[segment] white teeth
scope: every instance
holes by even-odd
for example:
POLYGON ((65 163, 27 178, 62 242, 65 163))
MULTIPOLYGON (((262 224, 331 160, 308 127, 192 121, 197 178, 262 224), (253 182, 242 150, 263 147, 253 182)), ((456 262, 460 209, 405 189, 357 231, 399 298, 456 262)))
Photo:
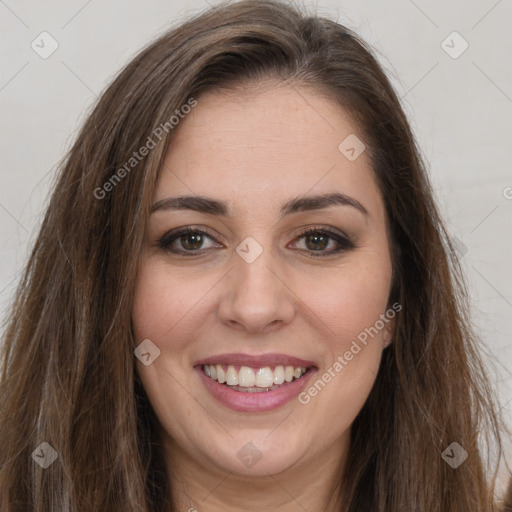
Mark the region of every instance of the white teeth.
POLYGON ((258 387, 269 387, 273 385, 274 376, 272 370, 268 367, 264 367, 257 370, 255 380, 255 385, 258 387))
POLYGON ((254 372, 251 367, 242 366, 238 372, 238 376, 239 386, 244 387, 254 387, 256 379, 254 372))
POLYGON ((230 365, 227 370, 226 375, 226 383, 233 386, 239 384, 238 380, 238 376, 236 371, 234 367, 230 365))
POLYGON ((294 367, 292 366, 286 366, 284 373, 284 377, 286 382, 291 382, 293 378, 294 374, 294 367))
POLYGON ((217 373, 217 378, 218 382, 222 384, 226 382, 226 374, 224 370, 221 365, 217 365, 216 367, 217 373))
POLYGON ((283 366, 277 366, 274 371, 274 378, 273 380, 274 384, 279 385, 283 383, 285 379, 285 375, 283 366))
POLYGON ((223 365, 204 365, 203 370, 206 375, 222 384, 225 383, 230 386, 238 386, 242 388, 274 388, 286 382, 290 382, 301 377, 306 372, 306 368, 290 366, 276 366, 273 371, 271 367, 253 368, 242 365, 238 372, 233 365, 228 365, 225 371, 223 365))

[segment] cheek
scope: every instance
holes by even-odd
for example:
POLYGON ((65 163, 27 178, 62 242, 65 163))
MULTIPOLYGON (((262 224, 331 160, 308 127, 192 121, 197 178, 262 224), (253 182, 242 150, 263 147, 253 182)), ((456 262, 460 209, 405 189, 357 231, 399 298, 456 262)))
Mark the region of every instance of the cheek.
POLYGON ((154 340, 158 345, 167 350, 179 349, 180 340, 186 339, 187 326, 199 325, 190 320, 201 310, 201 301, 209 285, 209 278, 206 272, 203 279, 184 279, 175 273, 171 273, 164 263, 151 261, 140 264, 133 300, 132 317, 135 337, 138 342, 146 338, 154 340), (166 343, 172 333, 173 342, 172 346, 166 343))
MULTIPOLYGON (((316 325, 321 327, 334 353, 344 353, 350 346, 352 341, 358 337, 364 338, 364 333, 371 329, 377 324, 378 331, 382 331, 381 315, 385 314, 391 283, 391 263, 380 261, 377 267, 367 263, 331 269, 329 273, 312 282, 305 283, 299 293, 308 309, 313 313, 309 316, 316 319, 316 325)), ((375 334, 371 338, 378 338, 375 334)))
MULTIPOLYGON (((191 433, 192 427, 189 421, 185 421, 185 429, 179 422, 171 421, 179 410, 182 418, 188 418, 194 411, 195 401, 191 400, 193 385, 191 381, 193 377, 190 371, 188 358, 187 346, 194 330, 198 325, 193 318, 195 309, 205 291, 198 285, 189 286, 186 279, 181 279, 174 273, 170 274, 165 265, 154 261, 144 261, 140 265, 133 299, 132 314, 133 327, 136 345, 145 339, 151 339, 160 350, 160 356, 151 364, 146 366, 137 360, 137 372, 153 409, 166 430, 186 439, 191 433)), ((198 421, 199 426, 203 423, 198 421)))

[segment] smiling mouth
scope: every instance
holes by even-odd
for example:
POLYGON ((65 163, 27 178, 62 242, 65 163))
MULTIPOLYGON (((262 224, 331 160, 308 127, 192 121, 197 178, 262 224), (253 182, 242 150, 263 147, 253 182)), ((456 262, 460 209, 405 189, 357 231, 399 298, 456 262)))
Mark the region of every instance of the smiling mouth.
POLYGON ((201 369, 206 376, 215 381, 235 391, 246 393, 256 393, 272 391, 303 377, 312 367, 288 366, 279 365, 274 367, 267 366, 258 368, 254 368, 247 366, 221 365, 222 364, 212 365, 203 364, 201 369))

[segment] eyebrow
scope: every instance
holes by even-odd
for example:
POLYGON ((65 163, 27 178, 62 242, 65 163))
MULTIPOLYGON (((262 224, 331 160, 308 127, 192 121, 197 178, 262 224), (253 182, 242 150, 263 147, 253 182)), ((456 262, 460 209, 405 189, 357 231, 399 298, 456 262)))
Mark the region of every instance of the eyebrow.
MULTIPOLYGON (((338 192, 316 195, 298 196, 282 204, 280 211, 281 218, 294 213, 305 211, 322 209, 335 206, 350 206, 360 211, 363 215, 368 216, 369 214, 366 208, 357 200, 349 196, 338 192)), ((202 213, 226 217, 232 217, 230 216, 228 203, 204 196, 178 196, 180 197, 166 198, 158 201, 152 206, 151 213, 164 210, 193 210, 202 213)))

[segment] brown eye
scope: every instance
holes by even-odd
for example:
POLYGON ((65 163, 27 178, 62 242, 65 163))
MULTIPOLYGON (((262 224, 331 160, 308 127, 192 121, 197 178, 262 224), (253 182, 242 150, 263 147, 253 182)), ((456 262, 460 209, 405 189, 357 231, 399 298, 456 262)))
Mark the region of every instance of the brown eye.
POLYGON ((305 247, 298 247, 298 248, 309 252, 311 256, 317 257, 322 256, 326 256, 356 248, 355 247, 354 243, 346 236, 340 233, 323 228, 306 228, 301 233, 296 240, 304 239, 304 243, 305 247), (327 248, 332 244, 330 249, 327 248))
POLYGON ((328 245, 329 241, 329 237, 319 233, 309 234, 305 236, 306 244, 307 248, 311 250, 325 250, 328 245))
POLYGON ((203 236, 199 233, 188 233, 180 236, 181 244, 184 249, 191 250, 195 250, 200 249, 203 242, 203 236))
MULTIPOLYGON (((200 254, 206 250, 215 247, 216 242, 214 241, 213 237, 204 231, 198 229, 187 227, 188 228, 177 231, 168 233, 158 240, 158 246, 164 250, 175 254, 192 255, 200 254), (208 241, 211 241, 209 245, 205 247, 208 241)), ((221 247, 221 245, 217 243, 216 247, 221 247)))

